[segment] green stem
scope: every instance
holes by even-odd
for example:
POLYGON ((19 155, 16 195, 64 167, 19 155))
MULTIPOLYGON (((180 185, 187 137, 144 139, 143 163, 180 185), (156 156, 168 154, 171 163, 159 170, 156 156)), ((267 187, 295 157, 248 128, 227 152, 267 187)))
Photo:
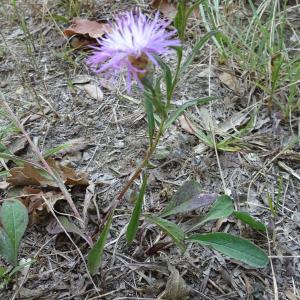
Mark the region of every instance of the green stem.
POLYGON ((161 121, 160 125, 155 138, 152 144, 150 144, 148 148, 145 156, 143 160, 129 180, 115 199, 110 206, 107 212, 105 217, 102 222, 102 224, 105 224, 107 218, 110 214, 110 212, 116 208, 121 202, 125 194, 130 187, 133 183, 135 179, 139 176, 144 167, 148 164, 149 160, 154 152, 164 131, 164 124, 166 120, 165 116, 161 121))
POLYGON ((182 59, 182 52, 179 56, 178 54, 178 60, 176 68, 175 75, 173 81, 170 95, 168 99, 167 100, 166 110, 168 113, 171 103, 172 98, 173 100, 173 96, 176 85, 177 85, 180 72, 180 70, 182 59))

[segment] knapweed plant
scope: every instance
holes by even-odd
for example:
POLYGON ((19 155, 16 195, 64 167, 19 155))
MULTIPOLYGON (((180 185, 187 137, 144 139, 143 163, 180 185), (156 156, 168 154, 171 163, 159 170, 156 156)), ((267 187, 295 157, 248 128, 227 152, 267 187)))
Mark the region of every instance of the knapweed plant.
MULTIPOLYGON (((187 108, 193 105, 204 105, 215 98, 209 97, 190 100, 175 109, 172 102, 174 93, 181 75, 185 72, 197 54, 214 33, 209 32, 196 43, 192 52, 183 59, 183 46, 184 34, 188 16, 192 12, 192 7, 187 7, 184 1, 180 1, 174 24, 177 29, 167 30, 172 23, 161 19, 159 13, 156 13, 153 19, 147 17, 139 9, 120 15, 112 26, 111 31, 106 34, 104 38, 98 40, 99 46, 93 46, 93 52, 87 62, 90 67, 101 76, 114 80, 122 73, 126 72, 127 82, 127 89, 130 93, 134 80, 145 97, 143 103, 147 117, 149 145, 143 160, 122 190, 112 203, 104 221, 104 225, 98 240, 87 256, 89 269, 92 274, 96 273, 101 262, 103 252, 115 209, 132 183, 143 173, 141 186, 131 218, 127 228, 126 236, 129 243, 133 241, 137 232, 140 219, 155 224, 163 231, 184 251, 186 242, 196 242, 213 248, 229 256, 254 266, 261 267, 267 265, 267 257, 263 251, 247 240, 238 237, 223 233, 200 234, 188 236, 188 233, 198 228, 207 221, 229 216, 234 212, 232 201, 229 196, 222 196, 218 198, 209 212, 206 216, 180 227, 167 219, 171 215, 192 210, 204 204, 199 200, 200 188, 197 182, 188 182, 179 190, 175 200, 171 201, 164 211, 158 215, 142 214, 143 199, 147 186, 147 167, 150 159, 164 133, 182 112, 187 108), (175 51, 177 55, 177 62, 174 70, 165 61, 170 51, 175 51), (180 39, 176 37, 177 32, 180 33, 180 39)), ((248 216, 239 216, 241 220, 247 219, 250 226, 257 221, 248 216)), ((261 223, 259 228, 265 227, 261 223)))

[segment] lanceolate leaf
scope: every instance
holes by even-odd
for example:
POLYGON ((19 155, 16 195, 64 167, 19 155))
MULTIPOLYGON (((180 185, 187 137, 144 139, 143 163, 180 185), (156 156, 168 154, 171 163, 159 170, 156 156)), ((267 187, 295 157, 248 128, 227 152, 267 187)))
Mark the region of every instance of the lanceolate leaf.
POLYGON ((251 227, 253 229, 258 231, 262 231, 265 232, 266 230, 266 226, 261 222, 257 220, 248 213, 246 212, 242 212, 234 211, 233 214, 236 218, 240 220, 251 227))
POLYGON ((162 217, 164 217, 172 214, 173 209, 189 201, 194 197, 200 194, 202 189, 200 185, 197 181, 192 180, 184 183, 178 190, 174 195, 168 204, 160 215, 162 217))
POLYGON ((132 243, 136 235, 138 228, 139 221, 142 209, 143 199, 144 201, 144 196, 147 184, 147 175, 143 176, 143 179, 141 187, 135 206, 129 223, 127 228, 126 235, 127 241, 128 243, 132 243))
POLYGON ((215 202, 212 206, 208 213, 204 216, 197 217, 188 221, 187 222, 183 224, 184 231, 189 232, 196 229, 201 226, 208 221, 223 218, 225 218, 232 214, 234 210, 233 203, 232 199, 229 196, 225 195, 221 195, 215 202))
POLYGON ((172 125, 172 124, 187 108, 196 105, 203 105, 208 103, 213 100, 218 99, 215 97, 203 97, 205 98, 201 98, 193 100, 188 101, 177 108, 169 117, 166 121, 164 126, 164 130, 165 130, 172 125))
POLYGON ((195 57, 199 52, 205 45, 209 40, 215 33, 216 32, 209 32, 202 37, 200 39, 195 45, 192 51, 192 52, 187 58, 183 64, 181 69, 181 73, 185 72, 188 67, 193 61, 195 57))
POLYGON ((22 237, 25 231, 28 224, 28 212, 26 208, 20 201, 14 199, 12 200, 7 200, 3 203, 0 216, 3 227, 10 241, 12 248, 12 252, 11 256, 12 260, 11 262, 15 265, 17 264, 17 258, 19 246, 22 237))
POLYGON ((148 125, 148 132, 150 143, 151 144, 152 144, 153 134, 154 136, 155 123, 154 116, 153 105, 151 101, 147 95, 145 95, 144 100, 144 104, 147 117, 148 125))
POLYGON ((202 245, 207 246, 220 252, 230 257, 231 258, 239 260, 251 266, 258 267, 265 267, 268 262, 268 257, 263 250, 258 247, 251 242, 243 238, 232 235, 226 233, 222 233, 216 232, 217 233, 201 234, 197 234, 193 235, 188 238, 189 241, 198 243, 202 245))
POLYGON ((176 224, 167 220, 157 217, 158 216, 145 215, 146 220, 151 223, 155 224, 171 238, 177 245, 178 246, 183 250, 185 249, 185 246, 183 242, 185 235, 181 228, 176 224))
POLYGON ((92 275, 96 274, 96 273, 102 262, 102 257, 107 238, 110 228, 112 221, 114 211, 112 211, 100 235, 97 241, 91 250, 89 251, 87 259, 88 264, 88 268, 90 272, 92 275))
POLYGON ((217 198, 217 194, 213 193, 201 193, 201 187, 199 183, 195 181, 189 181, 184 183, 175 194, 167 206, 160 215, 160 217, 166 217, 174 214, 187 212, 198 208, 212 204, 217 198))
POLYGON ((169 67, 159 56, 155 55, 155 59, 158 63, 163 71, 164 76, 166 85, 167 95, 167 99, 169 99, 171 95, 172 91, 172 75, 171 71, 169 67))

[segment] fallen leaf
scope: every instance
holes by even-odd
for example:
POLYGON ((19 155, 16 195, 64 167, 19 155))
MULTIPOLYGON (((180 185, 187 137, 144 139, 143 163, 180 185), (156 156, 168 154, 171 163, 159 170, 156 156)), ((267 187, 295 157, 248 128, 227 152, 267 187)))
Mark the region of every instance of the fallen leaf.
POLYGON ((83 75, 78 75, 71 80, 73 84, 85 84, 91 82, 92 78, 91 76, 82 74, 83 75))
POLYGON ((81 85, 77 85, 78 88, 85 90, 90 97, 96 100, 102 100, 103 98, 103 93, 99 86, 95 84, 91 83, 86 83, 88 84, 81 85))
POLYGON ((21 151, 27 146, 28 142, 26 138, 27 137, 22 136, 18 136, 13 138, 6 144, 5 145, 7 149, 8 149, 10 153, 15 154, 19 154, 20 150, 21 151))
POLYGON ((182 128, 182 129, 191 134, 195 135, 196 129, 196 128, 187 117, 183 114, 184 115, 179 116, 178 120, 179 120, 180 125, 182 128))
MULTIPOLYGON (((23 166, 19 167, 15 167, 11 169, 7 181, 10 185, 15 186, 27 186, 34 185, 32 186, 53 187, 58 187, 57 183, 47 172, 42 169, 36 167, 26 162, 23 166)), ((48 158, 47 162, 52 169, 57 173, 62 181, 67 185, 72 185, 87 186, 88 184, 87 175, 84 173, 78 174, 71 168, 60 164, 52 158, 48 158)))
POLYGON ((174 19, 175 15, 176 17, 177 9, 177 5, 173 2, 172 4, 170 1, 166 0, 154 0, 151 2, 151 6, 156 9, 162 12, 167 18, 174 19))
POLYGON ((236 92, 240 92, 240 86, 239 82, 237 78, 231 74, 226 72, 222 72, 219 76, 220 81, 232 90, 236 92))
POLYGON ((44 116, 48 114, 51 110, 51 108, 50 107, 46 107, 46 108, 42 110, 44 111, 39 111, 36 113, 31 114, 26 117, 22 120, 22 125, 24 125, 28 123, 28 122, 32 122, 39 119, 44 116))
POLYGON ((60 156, 62 156, 84 150, 88 146, 88 142, 85 138, 81 137, 82 138, 77 138, 68 140, 65 144, 64 142, 62 149, 55 153, 62 155, 60 156))
POLYGON ((236 129, 236 127, 239 127, 244 125, 248 122, 250 118, 249 116, 249 112, 245 111, 246 112, 236 112, 225 121, 217 126, 216 127, 216 133, 222 135, 223 135, 233 129, 237 130, 236 129))
POLYGON ((215 193, 202 193, 202 189, 200 184, 196 181, 192 180, 191 181, 187 181, 179 188, 160 215, 160 217, 166 217, 174 214, 183 213, 203 207, 211 204, 217 199, 218 195, 215 193))
POLYGON ((73 37, 72 37, 69 43, 70 43, 70 46, 75 49, 84 48, 90 45, 96 44, 96 40, 95 39, 84 36, 81 36, 77 35, 73 37))
POLYGON ((176 299, 178 300, 182 300, 186 299, 189 293, 189 289, 184 280, 177 269, 175 267, 168 263, 168 268, 170 272, 170 275, 167 282, 166 287, 161 297, 162 298, 170 300, 176 299))
POLYGON ((56 219, 52 219, 46 228, 48 233, 52 234, 56 234, 61 233, 66 231, 66 232, 70 233, 74 233, 78 235, 84 239, 89 245, 91 248, 93 245, 93 243, 91 238, 86 235, 74 224, 69 221, 67 217, 63 216, 59 216, 58 219, 61 224, 61 225, 58 223, 56 219), (63 225, 63 229, 62 227, 63 225))
POLYGON ((60 176, 63 182, 67 185, 71 185, 88 186, 89 183, 87 179, 87 174, 85 173, 81 173, 77 174, 74 169, 71 168, 60 164, 55 160, 51 158, 47 158, 47 162, 51 168, 55 170, 60 176))
POLYGON ((83 218, 85 226, 87 226, 88 219, 87 216, 87 212, 90 205, 90 204, 95 192, 95 183, 91 181, 86 189, 85 200, 84 198, 83 213, 83 218))
POLYGON ((111 27, 106 23, 100 23, 96 21, 92 21, 85 19, 75 18, 75 20, 74 18, 70 27, 64 30, 64 35, 68 36, 69 37, 75 35, 88 35, 92 38, 95 38, 93 39, 99 38, 105 34, 105 33, 110 31, 111 27))
POLYGON ((25 163, 24 166, 20 167, 15 167, 9 170, 10 173, 7 179, 7 182, 11 184, 9 185, 16 186, 22 186, 33 185, 37 186, 41 185, 42 186, 46 186, 48 185, 54 187, 58 187, 57 183, 44 171, 35 167, 28 163, 25 163))
POLYGON ((65 200, 64 195, 60 192, 53 191, 45 192, 40 189, 29 187, 24 187, 20 198, 23 203, 28 209, 30 217, 30 224, 42 224, 46 220, 48 216, 51 211, 51 207, 52 207, 60 200, 65 200))

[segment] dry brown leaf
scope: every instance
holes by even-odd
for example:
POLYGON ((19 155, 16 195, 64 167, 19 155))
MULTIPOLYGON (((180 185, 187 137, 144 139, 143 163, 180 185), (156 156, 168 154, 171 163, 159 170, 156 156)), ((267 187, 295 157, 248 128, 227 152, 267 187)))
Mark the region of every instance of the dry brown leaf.
POLYGON ((85 90, 88 95, 92 98, 96 100, 102 100, 103 98, 103 93, 101 89, 98 85, 92 83, 89 83, 85 84, 75 85, 79 88, 85 90))
POLYGON ((189 292, 188 288, 184 280, 177 269, 175 267, 168 263, 168 268, 170 272, 171 273, 167 282, 166 287, 162 295, 164 299, 173 300, 175 299, 180 300, 184 300, 188 296, 189 292))
MULTIPOLYGON (((58 187, 57 183, 47 172, 32 165, 26 162, 23 167, 15 167, 10 170, 10 174, 7 179, 8 183, 13 186, 29 186, 29 185, 46 187, 47 186, 54 187, 58 187)), ((83 173, 84 174, 77 174, 71 167, 63 166, 53 159, 49 158, 47 162, 52 169, 57 173, 64 184, 69 185, 74 185, 87 186, 88 184, 87 175, 83 173)))
POLYGON ((63 182, 67 185, 75 185, 88 186, 89 183, 87 179, 87 175, 88 174, 84 173, 77 174, 74 169, 71 168, 60 164, 58 162, 51 158, 47 159, 47 162, 51 168, 55 170, 60 176, 63 182))
POLYGON ((86 19, 74 18, 70 27, 64 30, 64 34, 69 37, 75 35, 88 35, 92 38, 99 38, 105 34, 105 33, 110 31, 110 27, 111 26, 106 23, 100 23, 95 21, 91 21, 86 19))
POLYGON ((83 218, 85 226, 86 226, 88 221, 87 214, 88 209, 90 206, 91 201, 94 196, 95 192, 95 183, 91 181, 90 180, 89 185, 86 189, 86 191, 83 208, 83 218))
POLYGON ((8 150, 13 154, 17 154, 21 151, 27 146, 28 142, 26 138, 27 137, 22 136, 18 136, 13 138, 5 145, 8 150))
POLYGON ((50 107, 46 107, 46 108, 42 110, 44 111, 39 111, 36 113, 31 114, 26 117, 22 120, 22 125, 23 125, 29 122, 32 122, 39 119, 44 116, 48 114, 51 110, 51 108, 50 107))
POLYGON ((49 223, 46 228, 48 232, 48 233, 55 234, 66 232, 74 233, 78 235, 84 239, 89 245, 91 248, 93 245, 93 243, 91 238, 85 234, 74 224, 69 221, 67 217, 63 216, 59 216, 58 219, 61 224, 61 225, 58 223, 56 219, 52 219, 49 223), (63 229, 62 227, 63 225, 63 229))
POLYGON ((66 149, 63 149, 61 150, 57 153, 63 156, 67 154, 73 153, 84 150, 88 145, 88 141, 85 138, 81 137, 82 138, 77 138, 69 140, 65 143, 69 145, 66 149))
POLYGON ((180 125, 182 128, 182 129, 191 134, 195 135, 196 129, 195 127, 187 117, 183 114, 184 115, 179 116, 178 120, 179 120, 180 125))
POLYGON ((75 49, 84 48, 90 45, 92 45, 96 43, 96 41, 95 39, 84 36, 80 36, 78 35, 73 37, 72 37, 70 41, 70 46, 75 49))
POLYGON ((222 72, 219 76, 220 81, 227 86, 232 90, 236 92, 240 92, 240 86, 239 82, 237 78, 231 74, 226 72, 222 72))
POLYGON ((172 4, 170 1, 166 0, 154 0, 151 2, 151 6, 156 9, 160 11, 168 18, 172 19, 176 16, 177 10, 177 5, 173 2, 172 4))
POLYGON ((20 167, 15 167, 10 170, 10 174, 7 179, 7 181, 10 185, 15 186, 25 186, 29 185, 42 186, 46 186, 48 185, 54 187, 58 187, 58 186, 54 180, 45 172, 40 169, 37 168, 28 163, 25 163, 24 166, 20 167))
POLYGON ((30 223, 39 224, 43 223, 47 218, 52 207, 60 200, 65 200, 64 196, 61 192, 51 191, 47 192, 43 192, 42 190, 30 187, 24 187, 22 192, 21 199, 23 203, 28 209, 30 217, 30 223))

